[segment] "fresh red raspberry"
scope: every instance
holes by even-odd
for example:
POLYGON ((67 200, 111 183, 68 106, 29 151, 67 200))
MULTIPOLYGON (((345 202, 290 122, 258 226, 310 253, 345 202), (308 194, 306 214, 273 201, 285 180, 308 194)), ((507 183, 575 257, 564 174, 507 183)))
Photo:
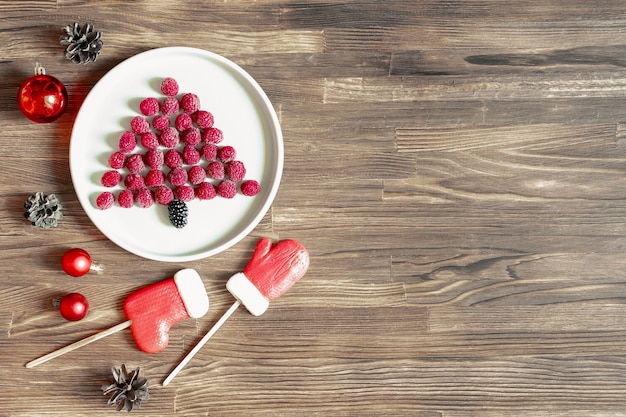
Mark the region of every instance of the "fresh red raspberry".
POLYGON ((159 100, 153 97, 149 97, 144 99, 140 102, 139 107, 141 113, 146 116, 154 116, 159 112, 160 106, 159 100))
POLYGON ((158 148, 159 144, 159 140, 157 136, 154 132, 147 132, 143 134, 142 133, 140 140, 142 146, 147 149, 154 149, 158 148))
POLYGON ((201 134, 199 129, 194 127, 190 127, 192 128, 187 129, 181 133, 181 140, 188 145, 192 146, 196 146, 200 143, 202 139, 201 134))
POLYGON ((176 129, 182 132, 192 127, 193 125, 193 121, 190 115, 186 113, 181 113, 176 117, 175 121, 175 125, 176 129))
POLYGON ((208 200, 212 199, 216 196, 216 192, 215 187, 212 183, 206 181, 201 183, 196 187, 195 192, 196 196, 201 200, 208 200))
POLYGON ((161 111, 163 115, 168 116, 174 115, 180 111, 180 106, 178 100, 174 97, 167 97, 162 100, 161 105, 161 111))
POLYGON ((202 156, 205 160, 210 161, 216 160, 217 154, 218 146, 212 143, 208 143, 203 146, 201 150, 202 156))
POLYGON ((188 180, 191 184, 196 185, 202 183, 206 178, 206 172, 204 168, 198 165, 195 165, 188 169, 188 180))
POLYGON ((132 191, 136 191, 144 187, 145 185, 145 181, 144 179, 141 175, 132 173, 125 176, 124 180, 124 184, 126 188, 132 191))
POLYGON ((127 158, 126 162, 126 166, 130 172, 130 173, 137 174, 144 170, 145 166, 143 159, 143 156, 140 154, 132 154, 127 158))
POLYGON ((179 132, 173 127, 166 127, 161 133, 159 137, 160 142, 164 147, 172 149, 177 147, 180 141, 179 132))
POLYGON ((182 96, 180 102, 180 106, 185 113, 191 114, 197 111, 200 107, 200 102, 199 97, 195 94, 191 93, 187 93, 182 96))
POLYGON ((224 146, 219 149, 217 155, 220 160, 225 163, 231 162, 231 161, 235 160, 236 156, 236 150, 231 146, 226 145, 228 146, 224 146))
POLYGON ((164 162, 164 156, 163 152, 159 149, 149 149, 144 156, 144 161, 147 166, 152 169, 158 170, 163 166, 164 162))
POLYGON ((119 147, 120 151, 125 153, 129 153, 133 151, 137 144, 136 135, 132 132, 126 131, 119 137, 119 147))
POLYGON ((197 164, 200 160, 200 154, 198 150, 194 147, 188 145, 184 147, 182 154, 183 162, 188 165, 193 165, 197 164))
POLYGON ((190 186, 186 185, 182 185, 177 187, 176 187, 174 191, 174 195, 180 200, 183 201, 188 202, 194 199, 195 198, 195 194, 194 189, 190 186))
POLYGON ((166 165, 170 168, 178 168, 182 166, 183 164, 183 159, 181 155, 177 150, 173 149, 171 149, 166 152, 164 160, 166 165))
POLYGON ((171 188, 165 185, 160 185, 155 190, 155 199, 158 204, 164 205, 168 205, 174 198, 174 194, 171 188))
POLYGON ((225 169, 225 175, 229 177, 233 181, 238 182, 244 179, 246 173, 246 169, 244 163, 238 160, 234 160, 227 165, 225 169))
POLYGON ((225 172, 224 166, 221 162, 217 161, 214 161, 209 163, 207 167, 207 176, 213 179, 220 180, 224 178, 225 172))
POLYGON ((237 193, 237 188, 236 184, 232 181, 228 180, 223 180, 217 185, 216 190, 217 194, 225 198, 229 199, 234 198, 237 193))
POLYGON ((212 127, 211 127, 204 130, 202 138, 207 143, 212 143, 217 144, 223 141, 223 133, 220 129, 212 127))
POLYGON ((248 196, 254 196, 259 193, 260 189, 260 185, 257 181, 253 180, 246 180, 248 181, 244 181, 241 185, 241 191, 243 195, 248 196))
POLYGON ((144 118, 141 116, 136 116, 131 120, 130 124, 132 131, 137 134, 142 134, 148 132, 150 129, 150 125, 148 121, 144 118))
POLYGON ((125 165, 126 157, 124 153, 120 151, 116 151, 109 156, 108 161, 110 167, 114 169, 120 169, 124 167, 125 165))
POLYGON ((120 182, 122 178, 121 174, 116 170, 112 170, 104 173, 101 178, 101 184, 106 187, 113 187, 117 186, 120 182))
POLYGON ((156 187, 164 184, 165 178, 165 176, 161 170, 157 169, 153 169, 148 172, 145 177, 145 182, 146 186, 151 187, 156 187))
POLYGON ((209 112, 205 110, 197 110, 193 115, 193 119, 196 125, 200 128, 206 129, 212 127, 214 123, 214 119, 213 115, 209 112))
POLYGON ((99 209, 104 210, 108 209, 112 207, 115 201, 115 197, 114 196, 111 192, 105 191, 98 195, 96 199, 96 204, 99 209))
POLYGON ((118 196, 118 203, 121 207, 125 208, 129 208, 133 206, 134 204, 134 195, 132 191, 127 189, 121 190, 118 196))
POLYGON ((138 202, 141 207, 146 208, 151 207, 154 203, 154 197, 151 190, 145 187, 138 190, 138 191, 135 196, 135 200, 138 202))
POLYGON ((172 77, 168 77, 163 80, 162 79, 161 88, 161 92, 167 96, 173 96, 177 95, 179 90, 179 86, 176 80, 172 77))
POLYGON ((167 175, 167 180, 175 187, 181 186, 187 182, 188 176, 186 170, 180 167, 178 168, 173 168, 167 175))
POLYGON ((170 126, 170 118, 164 115, 156 115, 152 120, 152 126, 157 130, 161 131, 170 126))

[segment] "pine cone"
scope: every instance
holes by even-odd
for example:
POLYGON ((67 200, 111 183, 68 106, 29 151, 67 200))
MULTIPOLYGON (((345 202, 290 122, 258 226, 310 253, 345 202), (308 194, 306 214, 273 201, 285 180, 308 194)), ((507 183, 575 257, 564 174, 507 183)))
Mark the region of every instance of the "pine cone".
POLYGON ((125 408, 128 412, 132 411, 133 407, 140 408, 141 402, 149 399, 148 384, 147 379, 139 376, 139 368, 135 368, 132 372, 128 373, 124 364, 122 364, 120 369, 112 368, 112 373, 111 384, 106 384, 102 385, 103 395, 111 395, 106 405, 111 406, 116 405, 117 412, 125 408))
POLYGON ((48 229, 52 227, 57 227, 59 220, 63 218, 62 209, 62 205, 54 194, 47 195, 42 192, 37 192, 28 198, 24 205, 24 217, 33 225, 44 229, 48 229))
POLYGON ((65 35, 60 36, 60 44, 66 47, 65 52, 66 58, 77 64, 85 64, 89 62, 95 62, 103 46, 101 38, 101 32, 93 31, 93 23, 86 23, 81 27, 78 23, 74 23, 63 28, 65 35))

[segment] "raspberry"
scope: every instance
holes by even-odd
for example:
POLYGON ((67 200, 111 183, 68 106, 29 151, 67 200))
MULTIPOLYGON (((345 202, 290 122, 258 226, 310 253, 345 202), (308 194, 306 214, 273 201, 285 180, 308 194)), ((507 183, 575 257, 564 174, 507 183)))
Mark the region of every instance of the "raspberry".
POLYGON ((214 123, 214 119, 213 115, 209 112, 204 110, 199 110, 193 113, 193 118, 196 125, 200 128, 206 129, 212 127, 214 123))
POLYGON ((223 146, 223 147, 219 149, 217 155, 218 157, 222 162, 227 163, 233 161, 236 157, 236 150, 231 146, 223 146))
POLYGON ((194 147, 189 145, 184 147, 182 154, 183 161, 184 163, 189 165, 193 165, 197 164, 200 160, 200 154, 198 150, 194 147))
POLYGON ((182 156, 181 155, 177 150, 173 149, 167 151, 165 155, 165 164, 170 168, 178 168, 182 166, 183 162, 182 156))
POLYGON ((234 160, 227 165, 225 169, 225 174, 233 181, 238 182, 244 179, 246 173, 246 169, 242 161, 234 160))
POLYGON ((160 169, 164 163, 164 155, 162 151, 158 149, 149 149, 144 156, 144 161, 147 166, 152 169, 160 169))
POLYGON ((131 173, 134 174, 138 174, 145 169, 145 165, 143 160, 143 156, 140 154, 132 154, 127 158, 126 162, 126 166, 131 173))
POLYGON ((120 173, 116 170, 112 170, 104 173, 101 178, 101 184, 106 187, 114 187, 120 183, 122 177, 120 173))
POLYGON ((155 194, 155 199, 158 204, 164 205, 168 205, 174 198, 173 192, 170 187, 163 185, 156 187, 155 194))
POLYGON ((192 200, 195 198, 195 194, 194 190, 191 186, 185 185, 181 185, 177 187, 176 187, 174 191, 174 195, 175 195, 177 199, 187 202, 192 200))
POLYGON ((217 161, 212 161, 214 162, 210 162, 207 168, 207 176, 213 179, 220 180, 224 178, 225 171, 222 163, 217 161))
POLYGON ((144 187, 145 183, 144 179, 141 175, 137 174, 132 174, 132 173, 125 176, 124 180, 124 184, 126 188, 132 191, 136 191, 144 187))
POLYGON ((146 208, 151 207, 154 203, 154 197, 151 190, 147 188, 144 187, 139 190, 136 195, 135 198, 141 207, 146 208))
POLYGON ((168 77, 163 80, 162 79, 161 88, 161 92, 167 96, 174 96, 178 94, 179 88, 177 81, 173 78, 172 77, 168 77))
POLYGON ((167 116, 163 115, 158 115, 153 118, 152 123, 153 127, 157 130, 162 130, 170 126, 170 120, 167 116))
POLYGON ((99 209, 104 210, 108 209, 112 207, 115 201, 115 197, 114 196, 111 192, 106 191, 98 195, 96 199, 96 204, 99 209))
POLYGON ((111 154, 108 159, 109 166, 114 169, 120 169, 124 167, 126 159, 126 157, 124 153, 120 151, 118 151, 111 154))
POLYGON ((146 186, 150 187, 154 187, 163 185, 165 180, 165 177, 162 171, 158 169, 155 169, 148 172, 145 177, 145 182, 146 186))
POLYGON ((228 199, 234 198, 237 192, 237 188, 236 184, 232 181, 228 180, 223 180, 217 185, 216 190, 217 194, 221 196, 228 199))
POLYGON ((140 116, 136 116, 131 120, 130 124, 132 131, 137 134, 142 134, 147 132, 150 130, 150 126, 147 120, 144 118, 140 116))
POLYGON ((182 132, 192 127, 193 125, 193 121, 190 115, 186 113, 181 113, 176 117, 175 121, 175 125, 176 129, 182 132))
POLYGON ((142 146, 147 149, 154 149, 158 148, 159 144, 159 142, 158 138, 155 133, 151 132, 147 132, 143 134, 142 133, 140 141, 142 146))
POLYGON ((203 167, 202 167, 198 165, 193 165, 188 171, 188 179, 191 184, 196 185, 202 183, 206 178, 206 172, 203 167))
POLYGON ((159 138, 161 145, 167 148, 174 148, 178 146, 180 140, 179 133, 175 128, 171 127, 166 127, 161 133, 159 138))
POLYGON ((207 143, 212 143, 217 144, 223 141, 223 133, 220 129, 212 127, 211 127, 204 130, 203 135, 203 140, 207 143))
POLYGON ((166 116, 170 116, 179 112, 180 108, 178 100, 174 97, 165 97, 161 103, 161 110, 162 114, 166 116))
POLYGON ((167 175, 167 179, 173 186, 177 187, 182 185, 186 183, 188 179, 188 176, 186 170, 182 168, 173 168, 167 175))
POLYGON ((187 129, 181 133, 181 140, 188 145, 192 146, 196 146, 200 143, 202 139, 201 135, 200 130, 194 127, 190 127, 192 128, 187 129))
POLYGON ((140 102, 139 107, 141 113, 146 116, 152 116, 158 113, 160 108, 160 104, 157 99, 153 97, 148 97, 150 98, 146 98, 140 102))
POLYGON ((212 143, 208 143, 202 147, 201 152, 204 159, 208 161, 212 161, 216 159, 218 147, 214 144, 212 143))
POLYGON ((197 187, 195 191, 196 196, 201 200, 210 200, 216 196, 216 191, 214 185, 209 182, 204 182, 200 183, 197 187))
POLYGON ((185 202, 178 200, 172 200, 168 205, 168 216, 171 223, 177 228, 182 228, 186 226, 188 221, 188 208, 185 202))
POLYGON ((125 208, 129 208, 133 206, 134 202, 134 197, 133 192, 127 189, 120 191, 119 195, 118 196, 118 203, 121 207, 125 208))
POLYGON ((126 131, 120 136, 119 141, 119 148, 121 152, 128 153, 132 152, 135 147, 136 147, 137 143, 136 137, 134 133, 129 131, 126 131))
POLYGON ((241 191, 243 195, 248 196, 253 196, 257 194, 260 190, 260 185, 257 181, 253 180, 247 180, 241 184, 241 191))
POLYGON ((200 105, 200 101, 198 96, 192 93, 187 93, 182 96, 180 102, 180 106, 185 113, 191 114, 195 112, 199 109, 200 105))

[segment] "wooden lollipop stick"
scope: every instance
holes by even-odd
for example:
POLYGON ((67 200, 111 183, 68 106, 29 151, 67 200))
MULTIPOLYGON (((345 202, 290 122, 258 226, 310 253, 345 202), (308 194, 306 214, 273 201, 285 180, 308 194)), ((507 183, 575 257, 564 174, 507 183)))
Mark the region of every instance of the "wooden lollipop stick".
POLYGON ((27 363, 25 368, 31 368, 41 364, 69 352, 77 349, 98 340, 131 326, 132 320, 128 320, 117 325, 88 337, 80 340, 36 359, 27 363))
POLYGON ((162 383, 163 386, 167 386, 180 371, 208 341, 226 321, 236 310, 240 305, 241 303, 238 299, 222 316, 207 333, 182 360, 170 374, 165 379, 162 383))

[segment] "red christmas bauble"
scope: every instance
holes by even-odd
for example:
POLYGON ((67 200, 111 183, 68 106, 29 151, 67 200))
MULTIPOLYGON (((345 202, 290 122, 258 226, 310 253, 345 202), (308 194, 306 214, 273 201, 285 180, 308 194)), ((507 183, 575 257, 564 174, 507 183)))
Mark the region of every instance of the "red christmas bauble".
POLYGON ((83 249, 77 248, 72 248, 65 252, 62 258, 62 269, 69 275, 76 277, 80 277, 86 274, 90 271, 92 264, 92 259, 88 252, 83 249))
POLYGON ((68 95, 65 86, 56 78, 45 74, 45 69, 37 64, 35 68, 35 74, 23 81, 18 93, 18 104, 21 111, 28 119, 38 123, 49 123, 58 119, 64 112, 66 108, 68 100, 68 95))
POLYGON ((62 297, 60 301, 59 308, 60 313, 66 320, 71 321, 76 321, 80 320, 85 317, 88 311, 89 305, 88 301, 82 294, 78 293, 71 293, 62 297))

